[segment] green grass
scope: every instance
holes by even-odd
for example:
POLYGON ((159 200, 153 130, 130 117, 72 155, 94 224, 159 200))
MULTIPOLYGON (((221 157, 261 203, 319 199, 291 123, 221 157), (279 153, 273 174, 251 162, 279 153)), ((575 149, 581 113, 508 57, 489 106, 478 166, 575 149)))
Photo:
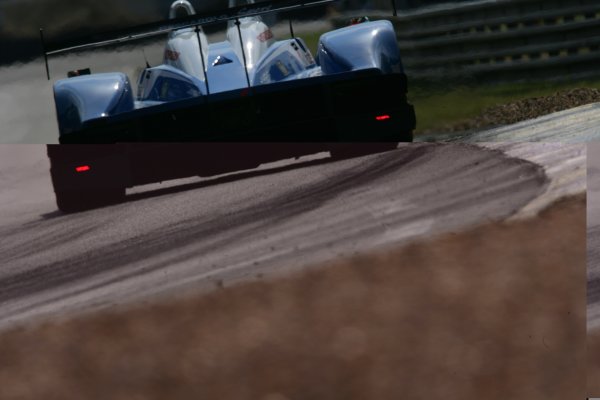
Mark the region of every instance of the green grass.
POLYGON ((442 130, 444 126, 462 121, 480 115, 486 108, 523 99, 550 95, 561 90, 585 87, 600 88, 600 80, 560 82, 536 82, 476 85, 434 88, 430 83, 422 82, 411 82, 409 77, 409 99, 415 106, 418 123, 416 134, 426 131, 442 130))

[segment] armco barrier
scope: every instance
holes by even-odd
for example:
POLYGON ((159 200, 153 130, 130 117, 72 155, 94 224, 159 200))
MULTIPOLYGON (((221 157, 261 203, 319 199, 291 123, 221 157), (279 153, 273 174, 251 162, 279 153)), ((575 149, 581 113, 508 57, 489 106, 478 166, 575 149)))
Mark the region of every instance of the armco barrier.
MULTIPOLYGON (((406 70, 414 77, 436 78, 471 77, 498 80, 555 79, 578 77, 600 76, 600 0, 496 0, 442 7, 437 9, 405 13, 396 17, 373 15, 371 19, 390 19, 396 28, 406 70)), ((338 18, 333 24, 340 25, 344 23, 343 18, 338 18)))

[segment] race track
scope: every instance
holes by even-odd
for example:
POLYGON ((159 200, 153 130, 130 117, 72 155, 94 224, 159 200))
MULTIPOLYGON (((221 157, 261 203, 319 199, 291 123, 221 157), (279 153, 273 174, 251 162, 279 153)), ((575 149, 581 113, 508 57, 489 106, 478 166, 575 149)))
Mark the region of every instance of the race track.
POLYGON ((257 170, 208 179, 190 179, 130 190, 126 203, 67 216, 56 211, 43 146, 11 145, 0 146, 0 161, 8 163, 1 169, 0 224, 0 328, 50 315, 54 318, 82 311, 127 304, 132 301, 184 293, 187 289, 208 290, 242 280, 251 280, 296 270, 316 262, 417 238, 460 229, 476 224, 508 217, 548 190, 550 180, 541 166, 478 146, 451 144, 405 144, 391 152, 348 160, 332 162, 326 153, 302 159, 263 166, 257 170))

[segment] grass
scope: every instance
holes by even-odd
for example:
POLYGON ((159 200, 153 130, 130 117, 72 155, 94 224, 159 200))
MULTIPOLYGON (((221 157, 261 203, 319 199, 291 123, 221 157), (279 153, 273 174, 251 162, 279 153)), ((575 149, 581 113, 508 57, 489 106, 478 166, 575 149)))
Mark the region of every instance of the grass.
POLYGON ((418 81, 411 84, 409 76, 409 99, 415 105, 418 121, 417 134, 427 131, 438 131, 443 130, 445 126, 475 117, 482 114, 486 108, 523 99, 550 95, 562 90, 584 87, 600 88, 600 80, 556 82, 535 82, 477 85, 477 84, 440 87, 434 87, 431 83, 418 81))

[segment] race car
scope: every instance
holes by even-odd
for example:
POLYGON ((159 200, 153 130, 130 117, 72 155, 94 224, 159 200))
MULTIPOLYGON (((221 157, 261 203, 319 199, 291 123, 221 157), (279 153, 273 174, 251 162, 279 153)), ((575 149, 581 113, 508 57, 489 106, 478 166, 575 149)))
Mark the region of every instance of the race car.
POLYGON ((45 57, 139 39, 167 33, 163 63, 153 67, 147 65, 139 75, 135 94, 128 76, 119 72, 93 74, 89 69, 70 71, 69 77, 53 84, 60 145, 48 145, 52 177, 59 210, 73 211, 123 200, 126 187, 194 175, 206 176, 257 166, 262 163, 324 151, 340 158, 392 149, 401 141, 411 141, 416 122, 413 106, 407 102, 407 79, 404 73, 393 27, 389 21, 355 20, 347 27, 327 32, 320 37, 316 55, 312 54, 303 40, 292 33, 290 39, 276 41, 271 30, 260 18, 264 13, 291 10, 333 0, 303 1, 301 5, 288 1, 263 2, 238 5, 232 2, 230 8, 217 14, 199 15, 187 0, 176 0, 171 6, 169 20, 132 28, 124 32, 58 47, 43 42, 45 57), (226 40, 210 44, 202 26, 227 21, 226 40))
MULTIPOLYGON (((337 141, 392 142, 411 141, 415 122, 414 108, 406 100, 407 84, 393 27, 389 21, 367 21, 325 33, 319 39, 317 54, 313 56, 303 40, 298 37, 276 41, 271 30, 261 19, 261 14, 296 7, 295 3, 276 1, 235 6, 215 15, 197 15, 188 0, 177 0, 171 5, 170 20, 135 28, 118 38, 99 37, 99 41, 55 49, 51 47, 44 52, 46 56, 76 51, 168 33, 162 65, 144 68, 140 74, 135 91, 127 75, 119 72, 93 74, 87 69, 72 72, 70 78, 54 82, 54 95, 60 143, 176 142, 239 141, 333 142, 337 141), (210 44, 201 26, 227 20, 226 40, 210 44), (176 16, 182 10, 189 15, 183 17, 176 16)), ((331 1, 313 0, 314 5, 331 1)), ((301 6, 311 5, 306 0, 301 6)))

